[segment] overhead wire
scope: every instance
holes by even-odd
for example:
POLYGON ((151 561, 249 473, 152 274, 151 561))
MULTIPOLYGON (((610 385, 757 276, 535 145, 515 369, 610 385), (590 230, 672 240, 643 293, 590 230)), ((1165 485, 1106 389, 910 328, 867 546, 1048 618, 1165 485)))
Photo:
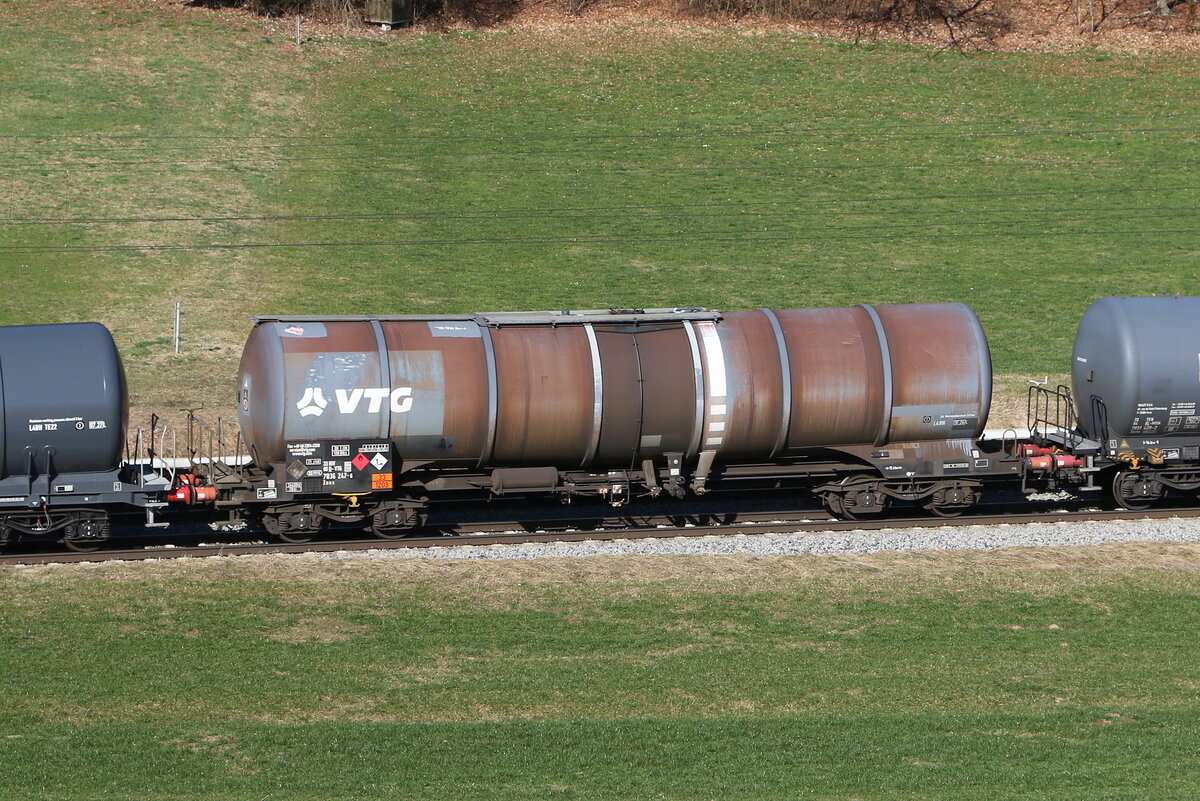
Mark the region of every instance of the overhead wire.
MULTIPOLYGON (((1172 187, 1160 185, 1151 187, 1123 187, 1103 189, 1046 189, 1042 191, 901 195, 867 195, 855 198, 799 198, 788 200, 733 200, 704 203, 608 205, 602 206, 551 206, 471 211, 403 210, 382 212, 311 215, 233 215, 189 216, 102 217, 0 217, 0 225, 87 225, 194 222, 203 223, 238 222, 371 221, 389 221, 393 219, 436 219, 453 222, 457 219, 501 219, 585 216, 603 212, 607 215, 636 212, 670 212, 683 211, 685 216, 712 216, 730 209, 746 209, 888 203, 907 203, 932 200, 994 200, 1006 198, 1056 197, 1061 195, 1141 194, 1146 193, 1166 194, 1195 192, 1200 187, 1192 185, 1172 187), (696 215, 695 210, 714 210, 696 215)), ((889 215, 912 212, 907 210, 871 211, 821 209, 821 213, 841 215, 889 215)), ((978 213, 1011 211, 1005 209, 985 210, 973 209, 978 213)), ((783 212, 754 212, 764 216, 783 212)))
MULTIPOLYGON (((355 134, 332 136, 326 133, 283 133, 279 132, 240 134, 190 132, 168 134, 135 132, 109 133, 90 131, 80 133, 50 132, 0 134, 0 139, 64 140, 77 139, 97 139, 194 140, 201 139, 248 140, 268 138, 290 141, 316 139, 325 142, 337 140, 403 142, 410 145, 413 137, 419 135, 436 137, 441 141, 463 142, 520 140, 525 141, 581 141, 601 139, 617 139, 624 140, 681 135, 695 135, 732 129, 767 134, 778 132, 805 134, 811 133, 852 135, 867 127, 866 121, 857 126, 835 125, 775 125, 768 127, 748 127, 742 122, 723 123, 708 121, 689 130, 679 130, 680 126, 655 131, 584 133, 574 130, 569 133, 560 133, 543 129, 519 134, 467 135, 436 129, 408 129, 389 136, 362 136, 355 134)), ((1198 114, 1189 111, 1158 114, 1106 114, 1101 116, 1079 115, 1052 117, 957 118, 952 121, 956 131, 968 131, 974 126, 1114 123, 1119 120, 1152 121, 1194 118, 1198 114)), ((944 129, 949 123, 941 119, 901 123, 889 122, 891 130, 922 130, 930 128, 944 129)))
MULTIPOLYGON (((895 196, 837 199, 797 199, 785 201, 737 201, 685 204, 637 204, 629 205, 495 209, 467 212, 417 210, 352 214, 319 214, 164 216, 98 218, 73 217, 47 218, 0 218, 0 226, 98 225, 194 222, 199 223, 244 222, 365 221, 399 221, 409 219, 432 219, 444 222, 460 220, 589 217, 601 213, 611 217, 617 216, 632 217, 647 213, 673 213, 676 218, 720 216, 731 214, 730 209, 750 209, 744 216, 779 216, 791 214, 882 216, 933 212, 915 212, 910 209, 837 209, 819 208, 815 211, 780 211, 776 209, 828 206, 832 205, 924 201, 951 201, 1068 195, 1084 196, 1108 194, 1130 195, 1144 193, 1166 194, 1195 192, 1196 186, 1160 187, 1128 187, 1098 190, 1059 190, 949 195, 895 196)), ((956 209, 957 213, 987 214, 1145 211, 1147 206, 1109 206, 1030 209, 980 208, 956 209)))
MULTIPOLYGON (((722 232, 698 232, 586 234, 538 236, 384 240, 281 242, 205 243, 186 244, 152 243, 105 245, 0 245, 0 253, 11 253, 161 251, 329 248, 360 247, 391 247, 590 243, 676 241, 703 242, 736 241, 771 241, 794 238, 799 235, 824 239, 883 239, 921 237, 933 239, 938 238, 1002 236, 1009 237, 1030 237, 1067 235, 1100 236, 1128 235, 1137 236, 1184 233, 1195 234, 1191 229, 1110 229, 1103 231, 998 231, 971 233, 938 233, 927 229, 967 228, 987 225, 1006 228, 1039 224, 1094 223, 1094 217, 1069 218, 939 223, 916 223, 857 226, 826 226, 814 228, 752 229, 722 232), (920 234, 885 233, 922 228, 920 234), (845 235, 846 231, 869 231, 873 233, 845 235)), ((1127 221, 1200 216, 1200 208, 1123 217, 1127 221)))
MULTIPOLYGON (((208 215, 201 216, 167 215, 127 217, 0 218, 0 226, 89 225, 199 222, 208 223, 272 221, 352 221, 430 219, 449 224, 461 219, 516 219, 535 216, 567 218, 600 214, 629 218, 638 213, 670 213, 678 220, 727 214, 730 208, 743 211, 742 218, 804 213, 763 210, 820 207, 823 215, 879 216, 918 213, 900 209, 829 209, 835 204, 882 203, 1048 196, 1191 192, 1194 186, 1153 187, 920 195, 681 204, 642 204, 458 211, 417 210, 354 214, 208 215)), ((740 147, 775 155, 774 149, 786 149, 788 144, 772 140, 747 146, 729 142, 729 138, 824 136, 851 136, 868 141, 1036 136, 1108 136, 1119 134, 1195 133, 1196 128, 1163 126, 1113 127, 1111 121, 1125 117, 1094 118, 1111 125, 1107 128, 988 130, 924 130, 933 123, 896 127, 882 134, 874 128, 775 127, 762 129, 674 131, 657 133, 540 135, 525 137, 460 137, 442 141, 494 143, 521 142, 643 141, 642 155, 683 154, 683 150, 723 150, 740 147), (678 143, 721 136, 727 141, 678 143)), ((654 174, 754 172, 771 175, 878 170, 945 172, 958 169, 1090 168, 1168 167, 1182 173, 1200 160, 1174 158, 1166 154, 1154 159, 1090 159, 1082 160, 1020 159, 961 162, 937 161, 906 163, 769 164, 627 165, 438 166, 442 173, 553 174, 654 174)), ((17 253, 86 250, 166 250, 313 247, 454 245, 520 242, 605 241, 605 235, 578 234, 561 236, 389 241, 171 244, 0 246, 0 252, 17 253)), ((88 160, 0 166, 0 173, 75 171, 100 174, 108 167, 195 167, 203 165, 222 170, 246 164, 260 164, 256 154, 243 157, 215 157, 184 159, 88 160)), ((250 147, 275 149, 287 147, 323 148, 394 142, 392 137, 330 139, 319 135, 284 135, 272 137, 285 143, 252 144, 265 136, 209 137, 199 134, 161 135, 107 134, 101 140, 159 140, 220 139, 222 148, 232 148, 230 141, 251 142, 250 147)), ((346 174, 346 166, 370 161, 369 171, 421 173, 429 168, 419 165, 380 164, 377 153, 327 153, 320 155, 277 154, 268 157, 285 163, 328 164, 346 174)), ((784 229, 789 234, 815 234, 824 238, 859 238, 834 236, 821 232, 917 228, 984 225, 1055 224, 1081 221, 1085 218, 1044 217, 1017 221, 939 221, 904 225, 830 226, 814 229, 784 229)), ((492 157, 615 155, 594 150, 500 150, 470 153, 426 151, 406 154, 411 158, 468 158, 477 161, 492 157)), ((1129 206, 1116 208, 996 209, 958 209, 956 214, 1121 214, 1148 210, 1129 206)), ((623 241, 649 241, 676 236, 705 242, 705 234, 619 234, 623 241)), ((83 137, 72 134, 28 135, 38 142, 74 141, 83 137)), ((1140 235, 1144 232, 1053 232, 1044 235, 1140 235)), ((773 229, 755 229, 739 233, 759 240, 773 229)), ((1177 212, 1149 211, 1154 219, 1181 215, 1177 212)), ((1187 115, 1167 113, 1151 120, 1178 119, 1187 115)), ((53 151, 23 151, 28 155, 53 155, 53 151)), ((9 133, 0 139, 19 140, 26 136, 9 133)), ((1004 121, 975 122, 977 125, 1002 125, 1004 121)), ((1060 122, 1079 124, 1080 118, 1063 118, 1060 122)), ((950 236, 926 231, 930 238, 950 236)), ((1031 120, 1008 121, 1026 126, 1031 120)), ((817 142, 806 140, 802 144, 816 146, 817 142)), ((1136 214, 1122 219, 1143 219, 1136 214)), ((618 154, 629 157, 627 148, 618 154)), ((739 235, 732 231, 721 237, 739 235)))
MULTIPOLYGON (((945 170, 966 168, 977 169, 1108 167, 1156 166, 1189 167, 1200 163, 1198 159, 1175 159, 1165 156, 1153 159, 1107 160, 1058 160, 1042 159, 995 161, 891 163, 886 162, 788 165, 727 164, 709 165, 642 166, 551 166, 517 167, 472 167, 450 166, 437 168, 440 174, 634 174, 748 172, 784 175, 800 172, 831 172, 877 170, 945 170)), ((36 166, 32 165, 0 167, 0 173, 57 171, 111 166, 153 168, 165 165, 186 166, 197 164, 217 164, 216 169, 224 169, 230 164, 259 163, 248 160, 221 161, 216 159, 142 160, 36 166)), ((355 171, 375 173, 381 172, 423 174, 431 168, 421 165, 398 165, 379 164, 375 157, 298 157, 290 161, 329 162, 371 162, 368 167, 355 171)))
MULTIPOLYGON (((986 139, 1032 137, 1065 137, 1070 138, 1122 134, 1196 133, 1196 126, 1181 127, 1158 127, 1055 129, 1001 131, 971 131, 953 130, 906 133, 851 130, 826 132, 821 136, 853 138, 857 141, 911 141, 925 139, 986 139)), ((809 136, 805 131, 772 130, 720 133, 713 137, 717 141, 692 144, 679 144, 678 139, 709 139, 709 134, 695 133, 640 135, 607 135, 598 138, 614 141, 633 138, 650 140, 641 147, 660 145, 680 149, 721 149, 740 146, 727 140, 769 137, 786 140, 809 136)), ((246 145, 227 143, 216 145, 176 145, 170 146, 106 147, 106 151, 128 154, 141 151, 158 152, 165 150, 211 150, 244 151, 248 148, 258 150, 359 147, 364 144, 381 145, 394 145, 397 140, 334 140, 293 143, 269 143, 246 145)), ((511 156, 518 155, 566 155, 597 152, 594 149, 563 149, 515 150, 509 147, 483 151, 441 150, 416 147, 410 142, 405 142, 405 157, 511 156)), ((59 151, 45 149, 10 150, 4 155, 53 155, 59 151)), ((546 141, 574 141, 567 136, 560 140, 541 140, 546 141)), ((499 146, 503 141, 499 138, 491 143, 499 146)), ((804 139, 805 144, 814 144, 812 139, 804 139)), ((384 154, 373 154, 360 157, 377 157, 384 154)))

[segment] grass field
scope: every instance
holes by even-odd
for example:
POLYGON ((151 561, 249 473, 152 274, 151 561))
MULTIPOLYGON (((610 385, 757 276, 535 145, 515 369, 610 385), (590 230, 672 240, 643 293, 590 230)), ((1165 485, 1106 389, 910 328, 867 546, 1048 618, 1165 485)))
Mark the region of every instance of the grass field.
POLYGON ((1179 799, 1198 793, 1200 646, 1191 634, 1200 584, 1200 549, 1150 545, 967 554, 788 558, 623 558, 480 564, 352 560, 240 559, 178 564, 8 569, 0 574, 0 659, 5 701, 0 716, 0 795, 9 799, 373 799, 538 798, 1179 799))
MULTIPOLYGON (((272 313, 348 314, 695 304, 724 308, 945 300, 970 301, 987 325, 1004 387, 1064 370, 1074 323, 1090 299, 1114 293, 1199 292, 1195 240, 1200 59, 1185 55, 945 53, 770 33, 648 24, 380 37, 316 33, 297 49, 286 26, 166 3, 0 0, 0 324, 99 319, 114 329, 132 381, 135 418, 197 404, 225 413, 248 316, 272 313), (171 307, 184 303, 184 352, 170 353, 171 307)), ((1197 795, 1200 698, 1195 622, 1200 550, 1149 546, 1054 552, 771 560, 631 559, 494 565, 288 560, 0 570, 0 797, 7 799, 517 799, 532 798, 1179 799, 1197 795)))
POLYGON ((0 165, 0 286, 6 297, 0 323, 98 318, 112 326, 128 356, 137 410, 202 403, 223 411, 248 316, 263 313, 381 313, 698 304, 724 309, 963 299, 980 311, 1002 375, 1063 373, 1074 323, 1090 299, 1113 293, 1198 292, 1195 258, 1196 142, 1200 110, 1197 57, 1173 55, 957 53, 653 24, 370 38, 322 34, 297 49, 287 27, 160 4, 7 2, 0 20, 0 134, 9 149, 0 165), (170 354, 171 305, 184 302, 184 355, 170 354))

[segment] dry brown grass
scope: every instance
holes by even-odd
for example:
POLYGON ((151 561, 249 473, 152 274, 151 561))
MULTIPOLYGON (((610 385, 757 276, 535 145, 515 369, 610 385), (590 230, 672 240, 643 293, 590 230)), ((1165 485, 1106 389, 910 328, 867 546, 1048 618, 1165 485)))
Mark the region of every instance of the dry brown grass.
MULTIPOLYGON (((304 18, 305 36, 327 48, 353 58, 351 51, 342 51, 336 40, 344 37, 394 39, 450 30, 530 31, 539 34, 594 34, 608 29, 619 39, 688 38, 732 30, 749 36, 774 32, 847 41, 881 40, 939 47, 953 45, 953 36, 939 19, 924 25, 892 24, 865 26, 860 23, 830 20, 782 21, 763 14, 697 16, 686 11, 682 0, 529 0, 504 4, 503 13, 430 15, 409 29, 386 32, 358 22, 356 15, 328 14, 304 18)), ((1200 13, 1190 4, 1179 5, 1171 18, 1156 17, 1139 6, 1109 2, 1108 6, 1121 6, 1095 31, 1090 30, 1088 0, 1058 0, 1052 4, 1027 0, 1003 0, 1004 11, 1012 23, 1010 31, 994 39, 973 41, 970 46, 999 51, 1057 52, 1092 49, 1122 52, 1200 52, 1200 13)), ((293 16, 275 17, 256 14, 251 9, 179 0, 103 0, 103 6, 172 15, 181 23, 202 18, 218 19, 232 26, 249 26, 268 35, 291 36, 294 24, 293 16)), ((97 4, 88 0, 67 0, 61 3, 29 2, 5 11, 41 19, 48 13, 65 17, 85 18, 94 14, 97 4)), ((1099 13, 1099 0, 1092 0, 1092 17, 1099 13)))
POLYGON ((368 632, 369 627, 329 616, 302 619, 284 631, 268 635, 271 640, 296 644, 312 641, 327 642, 339 642, 351 640, 368 632))
MULTIPOLYGON (((846 41, 887 41, 934 47, 966 46, 972 49, 1020 52, 1065 52, 1090 49, 1138 53, 1159 52, 1200 53, 1200 15, 1188 4, 1167 20, 1145 14, 1141 8, 1121 8, 1096 30, 1089 29, 1086 0, 1062 0, 1050 4, 1021 0, 1007 0, 1001 5, 1010 25, 994 37, 965 40, 942 21, 871 23, 829 19, 783 20, 761 13, 698 15, 687 11, 682 0, 592 0, 578 4, 562 0, 536 0, 506 7, 504 14, 465 14, 428 17, 407 30, 387 33, 343 19, 307 21, 316 35, 332 37, 349 35, 387 38, 458 30, 530 31, 540 36, 611 33, 615 39, 646 41, 655 38, 696 38, 732 31, 750 36, 773 32, 846 41)), ((286 34, 290 19, 263 21, 274 33, 286 34)), ((225 14, 249 14, 243 11, 224 9, 225 14)))
POLYGON ((993 377, 993 390, 992 403, 987 425, 989 429, 1013 428, 1018 430, 1027 426, 1028 392, 1032 381, 1046 382, 1046 386, 1052 389, 1060 384, 1070 385, 1070 376, 1065 374, 1051 374, 1033 377, 1018 375, 997 375, 993 377))
MULTIPOLYGON (((797 557, 717 556, 616 556, 604 558, 476 561, 405 559, 328 559, 281 556, 244 557, 209 560, 185 559, 161 562, 54 565, 2 570, 0 577, 20 585, 90 582, 96 592, 107 593, 114 585, 188 581, 200 587, 228 580, 266 582, 289 597, 313 599, 316 604, 355 603, 369 586, 369 597, 382 601, 414 592, 432 592, 449 604, 469 599, 474 604, 501 604, 505 609, 558 608, 554 590, 586 586, 608 597, 636 597, 651 591, 660 597, 686 599, 741 590, 751 593, 793 586, 818 587, 831 593, 877 591, 892 597, 999 588, 1069 587, 1086 599, 1088 587, 1104 586, 1117 575, 1200 588, 1200 545, 1148 542, 1067 548, 1010 548, 993 551, 886 553, 866 555, 818 555, 797 557)), ((313 616, 302 619, 296 634, 356 633, 336 622, 313 616)))

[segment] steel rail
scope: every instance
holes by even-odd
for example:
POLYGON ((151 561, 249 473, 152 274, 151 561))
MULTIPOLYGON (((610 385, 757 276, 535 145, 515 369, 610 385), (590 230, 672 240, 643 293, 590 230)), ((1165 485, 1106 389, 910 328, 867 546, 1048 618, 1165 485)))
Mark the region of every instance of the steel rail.
POLYGON ((986 525, 1189 518, 1200 517, 1200 508, 1165 508, 1140 511, 1126 510, 1102 511, 1097 510, 1025 512, 1018 514, 988 514, 954 518, 913 517, 872 520, 839 520, 807 514, 804 519, 786 520, 781 512, 754 515, 776 519, 678 526, 672 525, 614 528, 582 528, 548 531, 546 523, 564 523, 568 521, 545 521, 536 531, 520 530, 532 524, 518 522, 498 522, 458 528, 457 533, 387 540, 378 538, 287 543, 248 542, 207 544, 192 546, 165 545, 126 549, 101 550, 87 553, 67 552, 0 555, 0 565, 27 565, 117 561, 135 561, 224 556, 318 553, 446 547, 690 537, 841 532, 937 527, 956 528, 986 525))

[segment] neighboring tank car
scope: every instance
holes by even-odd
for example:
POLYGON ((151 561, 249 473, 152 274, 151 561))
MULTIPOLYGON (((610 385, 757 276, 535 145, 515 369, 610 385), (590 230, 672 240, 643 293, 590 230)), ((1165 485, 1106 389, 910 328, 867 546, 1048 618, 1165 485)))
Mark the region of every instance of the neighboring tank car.
POLYGON ((1118 503, 1129 508, 1143 508, 1171 491, 1192 495, 1200 488, 1200 297, 1154 297, 1109 297, 1094 302, 1086 311, 1079 324, 1072 357, 1072 391, 1076 420, 1056 419, 1047 427, 1050 441, 1081 457, 1090 457, 1099 481, 1107 484, 1118 503))
POLYGON ((146 506, 147 494, 141 483, 122 462, 127 422, 127 392, 122 362, 110 332, 97 322, 0 327, 0 538, 0 545, 18 537, 62 538, 71 546, 106 540, 109 532, 109 511, 146 506))

